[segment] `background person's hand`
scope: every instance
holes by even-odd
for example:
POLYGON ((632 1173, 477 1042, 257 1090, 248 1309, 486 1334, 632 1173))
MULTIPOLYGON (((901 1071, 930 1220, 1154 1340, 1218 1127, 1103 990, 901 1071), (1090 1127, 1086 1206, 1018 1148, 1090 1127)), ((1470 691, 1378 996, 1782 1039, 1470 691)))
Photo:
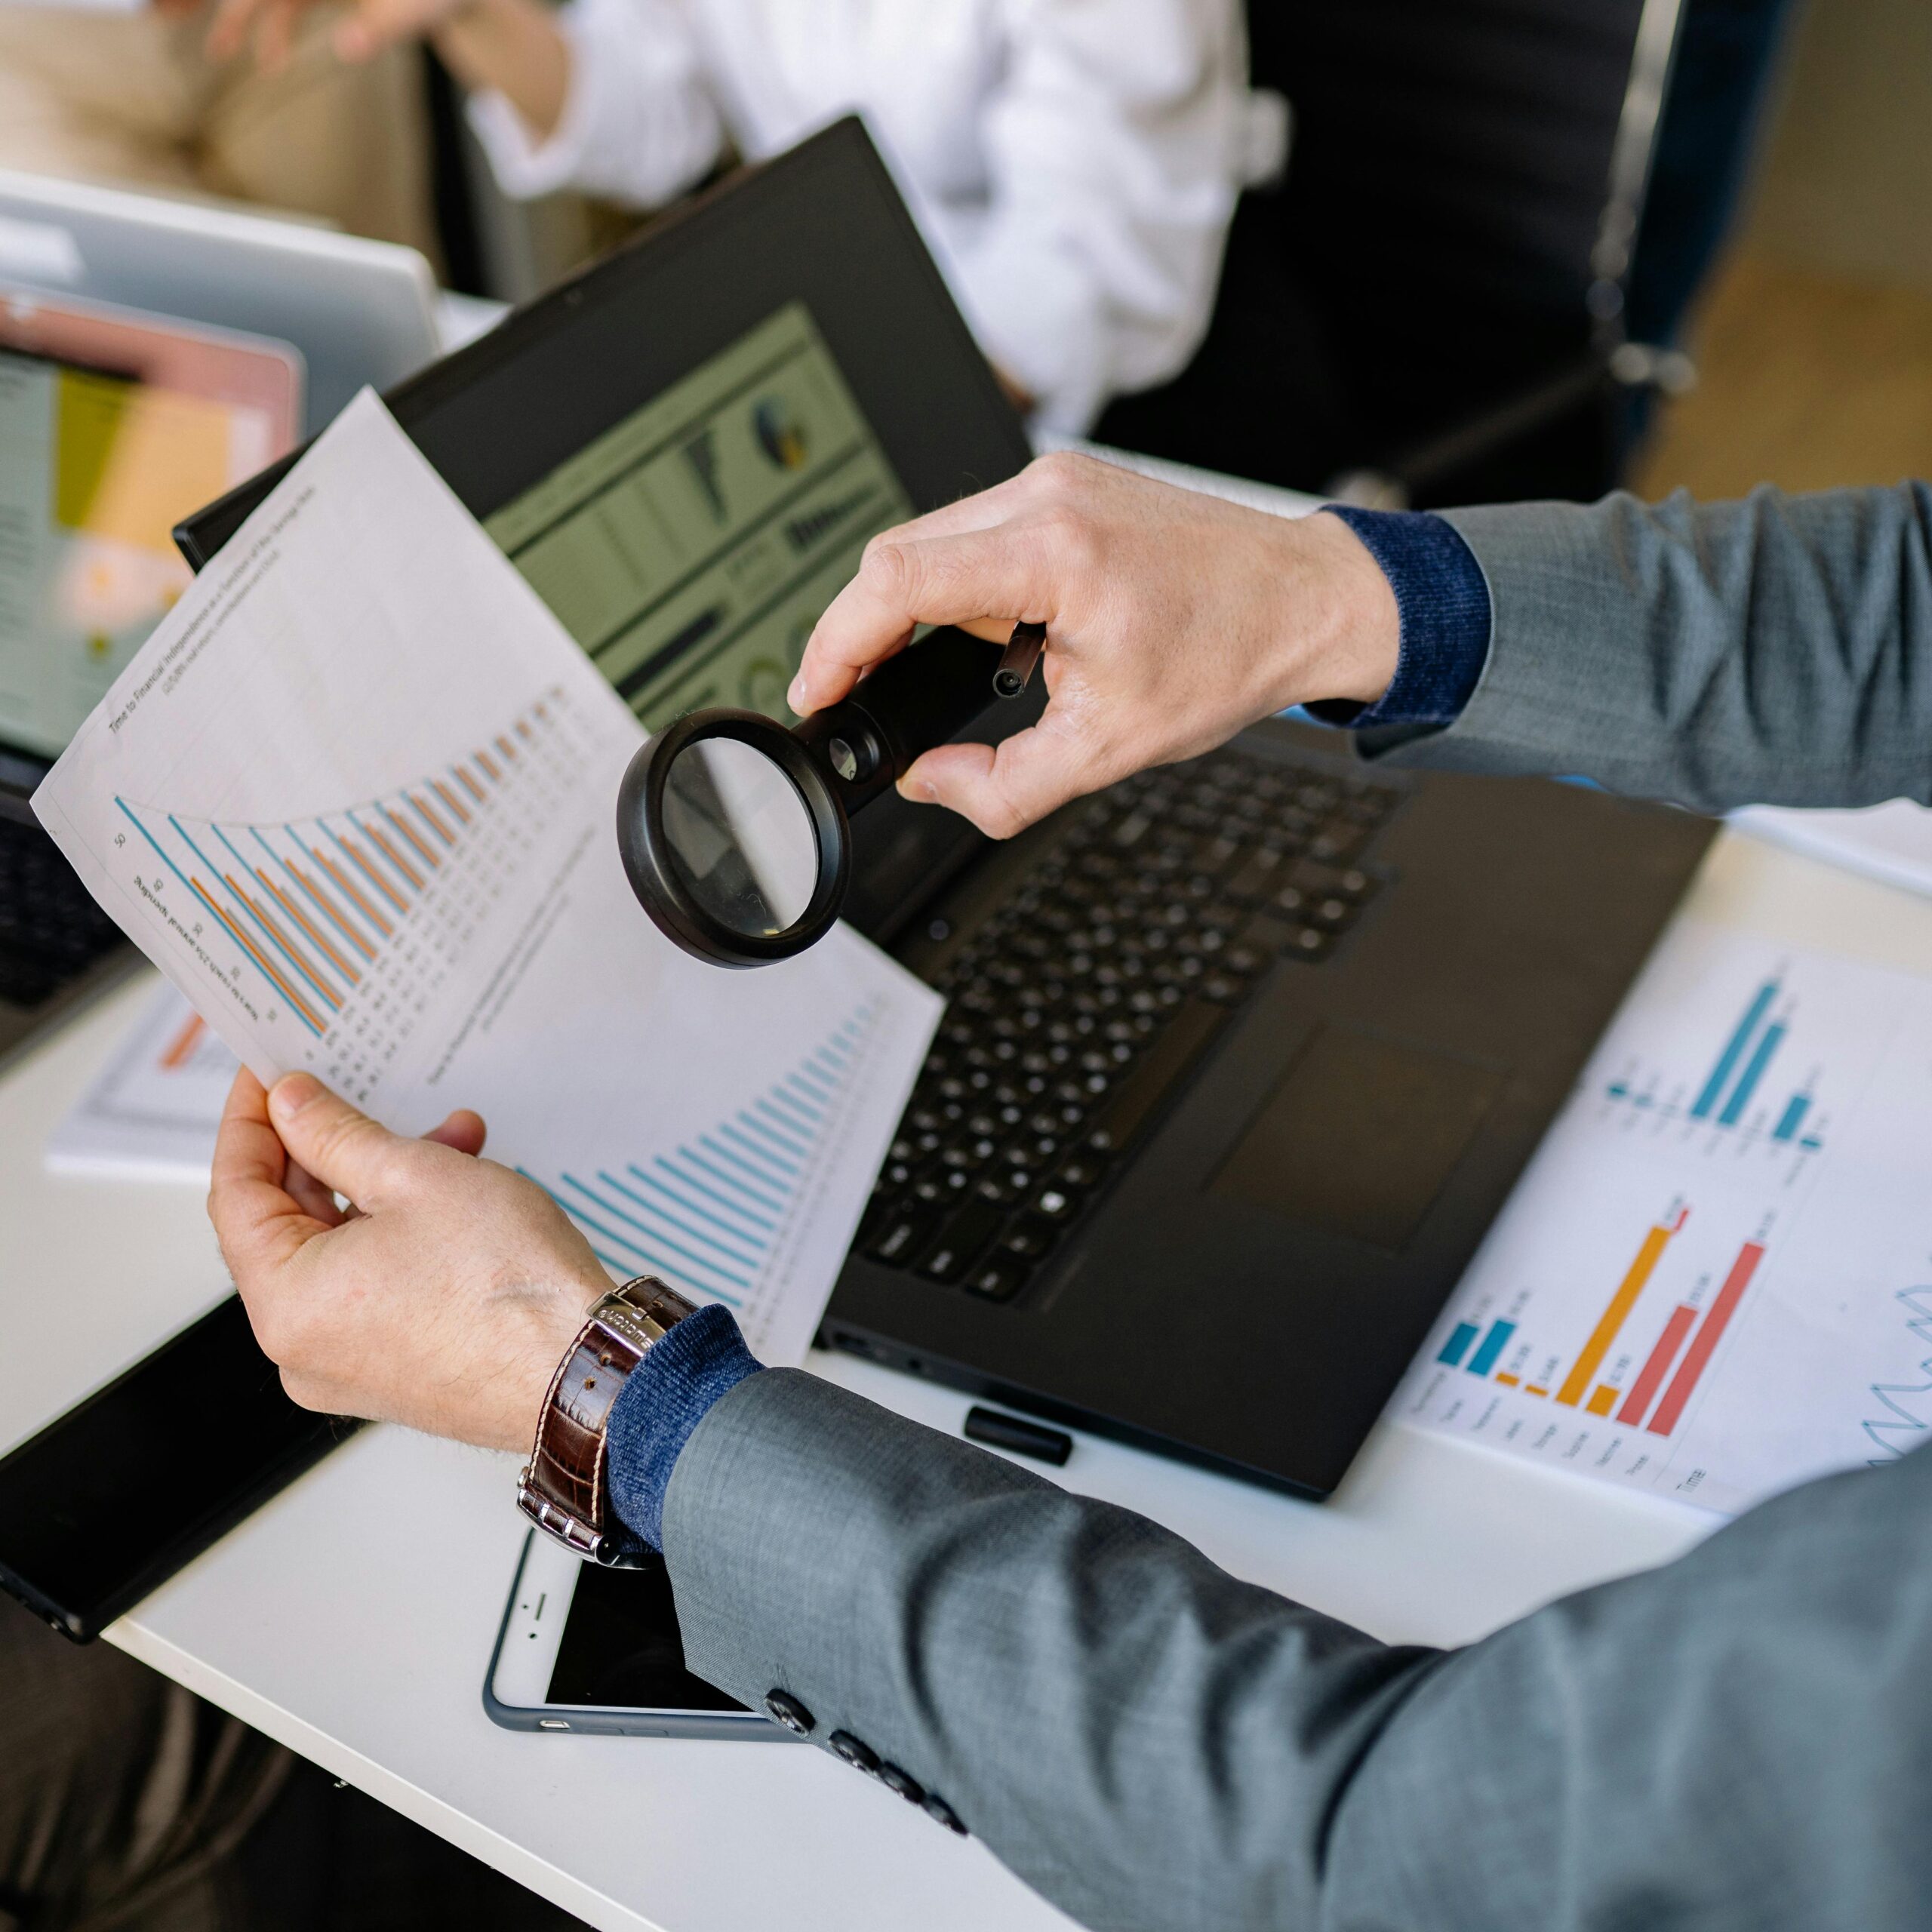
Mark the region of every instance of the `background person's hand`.
MULTIPOLYGON (((338 57, 352 63, 367 61, 392 45, 429 36, 472 4, 472 0, 355 0, 336 23, 331 39, 338 57)), ((302 16, 328 0, 218 0, 206 41, 211 57, 226 60, 241 53, 251 42, 257 64, 267 71, 275 71, 288 61, 302 16)))
POLYGON ((857 575, 832 602, 814 630, 789 696, 793 709, 808 714, 846 696, 862 672, 903 647, 917 623, 952 623, 1002 641, 1016 620, 1044 623, 1049 641, 1041 666, 1051 700, 1039 724, 993 746, 959 743, 926 753, 907 772, 900 789, 910 798, 949 805, 995 837, 1010 836, 1064 803, 1144 768, 1204 752, 1254 721, 1296 703, 1326 699, 1373 701, 1395 675, 1399 640, 1398 612, 1388 580, 1352 530, 1331 515, 1288 520, 1171 487, 1083 456, 1043 457, 1017 478, 873 538, 857 575))
POLYGON ((459 1112, 420 1141, 393 1135, 305 1074, 285 1076, 269 1094, 245 1069, 233 1083, 216 1147, 208 1211, 260 1346, 279 1365, 290 1397, 309 1409, 386 1420, 490 1447, 528 1448, 551 1376, 608 1278, 577 1229, 534 1183, 479 1155, 485 1129, 475 1114, 459 1112), (337 1192, 355 1204, 346 1214, 334 1204, 337 1192))

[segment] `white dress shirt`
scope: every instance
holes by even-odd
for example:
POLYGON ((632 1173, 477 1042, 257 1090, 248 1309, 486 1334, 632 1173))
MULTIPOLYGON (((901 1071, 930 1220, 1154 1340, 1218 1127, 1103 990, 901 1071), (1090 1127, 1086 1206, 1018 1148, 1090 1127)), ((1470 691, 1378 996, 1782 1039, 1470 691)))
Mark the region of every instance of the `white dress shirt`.
POLYGON ((471 102, 472 119, 506 192, 525 198, 570 186, 641 208, 661 206, 699 181, 731 148, 750 160, 779 152, 843 112, 863 113, 966 315, 992 360, 1038 400, 1042 427, 1077 433, 1112 394, 1147 387, 1177 372, 1199 343, 1212 305, 1227 224, 1240 186, 1278 168, 1286 134, 1282 103, 1248 93, 1238 0, 574 0, 558 16, 572 51, 570 91, 553 137, 539 145, 504 97, 484 94, 471 102))

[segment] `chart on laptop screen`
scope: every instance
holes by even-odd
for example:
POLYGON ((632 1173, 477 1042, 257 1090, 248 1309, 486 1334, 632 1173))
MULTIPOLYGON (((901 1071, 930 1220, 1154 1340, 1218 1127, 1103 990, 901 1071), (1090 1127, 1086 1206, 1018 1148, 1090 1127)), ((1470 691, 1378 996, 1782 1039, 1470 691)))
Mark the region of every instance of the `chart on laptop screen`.
POLYGON ((1932 982, 1683 921, 1660 946, 1451 1301, 1391 1411, 1406 1420, 1562 1469, 1729 1512, 1824 1469, 1891 1459, 1932 1426, 1932 982))
POLYGON ((486 521, 485 527, 646 726, 654 731, 698 706, 724 704, 787 717, 783 697, 817 616, 854 571, 866 539, 915 511, 804 304, 794 302, 637 411, 486 521))

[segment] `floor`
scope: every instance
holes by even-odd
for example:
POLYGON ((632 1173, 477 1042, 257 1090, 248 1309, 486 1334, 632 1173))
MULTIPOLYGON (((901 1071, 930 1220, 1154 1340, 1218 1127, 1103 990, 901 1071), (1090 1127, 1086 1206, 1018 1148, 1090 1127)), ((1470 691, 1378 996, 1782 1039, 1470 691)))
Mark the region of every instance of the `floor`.
POLYGON ((1700 382, 1687 396, 1667 406, 1632 478, 1635 488, 1653 500, 1681 487, 1702 497, 1737 497, 1763 481, 1795 491, 1932 477, 1932 296, 1901 288, 1887 288, 1789 266, 1763 253, 1740 252, 1718 272, 1687 344, 1700 365, 1700 382))

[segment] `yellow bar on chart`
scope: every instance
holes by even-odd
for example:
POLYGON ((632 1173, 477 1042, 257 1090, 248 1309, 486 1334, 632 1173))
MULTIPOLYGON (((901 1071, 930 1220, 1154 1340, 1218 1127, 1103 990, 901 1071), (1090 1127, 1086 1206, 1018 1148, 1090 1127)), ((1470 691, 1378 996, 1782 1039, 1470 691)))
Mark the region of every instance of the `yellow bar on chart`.
POLYGON ((1660 1259, 1675 1227, 1659 1225, 1652 1226, 1576 1362, 1557 1392, 1556 1401, 1573 1407, 1579 1403, 1660 1259))
POLYGON ((1589 1414, 1599 1417, 1607 1415, 1614 1405, 1617 1392, 1614 1387, 1607 1383, 1598 1386, 1591 1396, 1586 1406, 1589 1414))

